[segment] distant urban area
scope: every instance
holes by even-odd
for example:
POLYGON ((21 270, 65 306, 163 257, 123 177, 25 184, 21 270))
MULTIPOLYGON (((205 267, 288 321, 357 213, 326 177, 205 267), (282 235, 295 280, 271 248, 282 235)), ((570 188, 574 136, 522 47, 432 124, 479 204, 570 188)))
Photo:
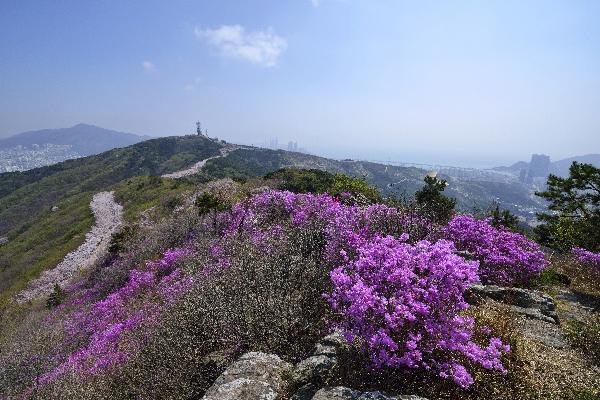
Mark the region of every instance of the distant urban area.
POLYGON ((0 173, 5 172, 23 171, 58 163, 69 159, 73 159, 81 157, 81 155, 72 150, 73 145, 48 144, 34 144, 27 147, 19 145, 12 148, 0 150, 0 173))

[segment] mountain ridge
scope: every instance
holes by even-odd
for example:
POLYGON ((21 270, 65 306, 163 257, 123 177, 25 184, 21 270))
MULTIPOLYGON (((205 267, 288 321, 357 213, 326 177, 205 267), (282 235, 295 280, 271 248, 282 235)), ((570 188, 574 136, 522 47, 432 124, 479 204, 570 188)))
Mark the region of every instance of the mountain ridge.
POLYGON ((97 154, 110 149, 118 147, 124 147, 145 140, 152 138, 146 135, 139 135, 112 130, 85 123, 80 123, 73 126, 65 128, 34 130, 20 133, 4 138, 0 138, 0 149, 8 149, 20 146, 28 148, 34 145, 54 144, 55 145, 70 145, 72 150, 82 156, 97 154))
MULTIPOLYGON (((317 169, 362 178, 380 189, 383 195, 409 198, 422 187, 426 170, 413 167, 394 166, 361 161, 347 160, 340 161, 301 153, 242 146, 222 157, 207 159, 221 154, 222 149, 232 145, 196 135, 155 138, 98 154, 21 172, 0 173, 0 236, 8 238, 9 243, 0 247, 0 292, 11 287, 22 289, 23 285, 15 286, 11 283, 21 275, 23 284, 58 261, 82 242, 85 230, 91 226, 92 218, 88 205, 93 195, 100 191, 111 191, 119 187, 136 199, 132 207, 127 206, 130 199, 121 197, 127 218, 134 208, 145 209, 154 201, 167 201, 173 192, 221 178, 230 178, 241 181, 251 178, 259 178, 282 168, 296 168, 317 169), (197 174, 175 180, 159 178, 163 175, 186 169, 202 160, 208 160, 197 174), (155 191, 156 197, 151 200, 145 197, 148 190, 155 191)), ((450 182, 446 194, 456 198, 458 208, 463 211, 484 210, 495 201, 526 219, 536 211, 536 203, 525 186, 518 183, 478 182, 443 176, 450 182)))

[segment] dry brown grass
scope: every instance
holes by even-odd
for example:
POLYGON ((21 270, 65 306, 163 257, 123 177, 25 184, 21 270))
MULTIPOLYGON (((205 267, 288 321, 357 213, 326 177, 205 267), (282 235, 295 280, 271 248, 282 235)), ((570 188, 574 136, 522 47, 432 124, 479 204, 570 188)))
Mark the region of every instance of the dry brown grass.
POLYGON ((489 394, 489 398, 542 399, 562 399, 577 398, 577 393, 588 392, 600 393, 600 371, 591 364, 586 356, 577 350, 553 348, 531 338, 525 336, 518 331, 516 322, 517 316, 509 314, 504 310, 488 303, 474 310, 474 316, 478 322, 490 327, 495 335, 500 337, 511 344, 511 352, 504 362, 509 372, 505 380, 491 379, 485 375, 481 377, 485 385, 474 389, 481 394, 489 394))
POLYGON ((594 297, 600 302, 600 268, 589 265, 583 265, 577 262, 571 255, 559 254, 549 255, 549 258, 552 269, 558 273, 568 276, 571 280, 569 287, 574 291, 594 297))

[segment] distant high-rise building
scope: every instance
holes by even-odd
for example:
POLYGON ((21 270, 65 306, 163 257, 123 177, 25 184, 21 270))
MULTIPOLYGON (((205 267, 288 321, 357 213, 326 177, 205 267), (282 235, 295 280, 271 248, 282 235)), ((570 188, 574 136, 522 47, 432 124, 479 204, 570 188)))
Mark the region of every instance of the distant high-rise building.
POLYGON ((273 149, 278 149, 279 147, 278 142, 278 138, 276 137, 270 139, 270 148, 273 149))
POLYGON ((528 184, 532 182, 534 178, 541 177, 546 178, 550 172, 550 157, 546 155, 542 154, 532 154, 531 160, 529 166, 527 177, 528 184))
POLYGON ((291 151, 296 152, 298 150, 298 146, 297 142, 291 141, 289 141, 288 144, 288 151, 291 151))

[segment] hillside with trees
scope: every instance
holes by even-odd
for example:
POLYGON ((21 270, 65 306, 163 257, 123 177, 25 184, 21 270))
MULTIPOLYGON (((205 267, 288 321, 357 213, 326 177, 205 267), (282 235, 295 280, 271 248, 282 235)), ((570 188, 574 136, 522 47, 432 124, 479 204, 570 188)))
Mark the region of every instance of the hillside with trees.
POLYGON ((551 201, 550 212, 538 238, 549 250, 521 232, 515 216, 497 204, 474 217, 460 205, 484 195, 466 192, 467 183, 453 197, 453 182, 422 170, 355 161, 337 161, 314 156, 228 144, 198 135, 157 139, 36 170, 0 175, 2 226, 8 240, 0 245, 1 302, 0 347, 0 395, 9 398, 98 398, 255 399, 362 399, 413 395, 428 399, 503 399, 594 399, 600 389, 597 306, 600 302, 600 258, 591 228, 597 203, 595 192, 598 170, 590 165, 572 164, 570 178, 549 177, 548 190, 539 195, 551 201), (118 227, 91 262, 43 291, 32 290, 31 283, 79 250, 95 220, 89 209, 93 194, 110 193, 120 208, 118 227), (167 176, 209 158, 196 174, 172 178, 167 176), (562 239, 564 219, 581 234, 562 239))

